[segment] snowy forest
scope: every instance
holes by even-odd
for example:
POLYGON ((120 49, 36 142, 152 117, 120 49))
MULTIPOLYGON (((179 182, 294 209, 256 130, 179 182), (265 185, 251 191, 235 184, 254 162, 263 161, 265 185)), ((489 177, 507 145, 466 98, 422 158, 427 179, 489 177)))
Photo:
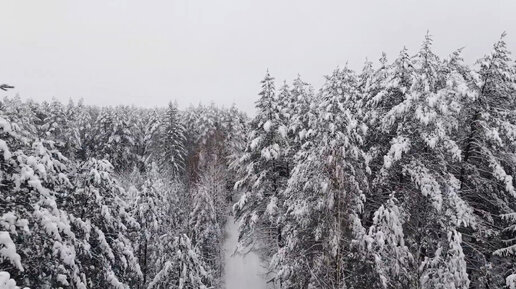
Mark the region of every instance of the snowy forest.
POLYGON ((237 254, 257 253, 265 270, 263 278, 269 288, 294 289, 324 289, 399 288, 418 289, 503 288, 516 289, 516 105, 516 65, 502 36, 489 53, 473 64, 465 64, 458 49, 445 58, 432 52, 432 38, 428 34, 416 53, 404 49, 390 61, 384 53, 377 63, 367 61, 359 72, 343 66, 326 75, 324 85, 316 90, 299 76, 291 82, 278 82, 267 72, 261 84, 253 118, 236 108, 200 105, 182 109, 172 102, 167 107, 153 109, 128 106, 100 107, 71 102, 39 102, 6 96, 0 103, 0 288, 141 288, 226 289, 223 245, 225 224, 234 217, 239 225, 237 254))

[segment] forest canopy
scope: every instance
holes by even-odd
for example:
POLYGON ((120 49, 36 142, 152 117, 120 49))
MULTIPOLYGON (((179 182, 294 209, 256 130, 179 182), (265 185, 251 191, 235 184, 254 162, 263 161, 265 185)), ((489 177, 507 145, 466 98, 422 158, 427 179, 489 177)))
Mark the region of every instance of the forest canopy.
POLYGON ((147 109, 128 106, 102 107, 74 103, 22 101, 18 98, 4 98, 0 103, 0 288, 224 288, 224 267, 222 255, 223 229, 230 213, 240 222, 239 252, 257 252, 268 270, 268 282, 278 288, 505 288, 516 289, 516 65, 502 35, 490 52, 472 65, 464 64, 460 49, 443 58, 432 51, 432 37, 428 34, 416 54, 404 49, 390 61, 385 54, 375 63, 367 61, 360 72, 347 67, 338 68, 325 77, 325 84, 317 90, 300 78, 278 84, 268 71, 262 81, 253 119, 236 109, 205 105, 181 109, 171 102, 166 108, 147 109))

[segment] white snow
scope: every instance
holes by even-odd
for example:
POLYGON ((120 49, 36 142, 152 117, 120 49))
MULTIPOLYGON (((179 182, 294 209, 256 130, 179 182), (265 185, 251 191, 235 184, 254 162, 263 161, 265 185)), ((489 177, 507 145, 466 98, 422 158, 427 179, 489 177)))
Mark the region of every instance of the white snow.
POLYGON ((506 285, 511 289, 516 289, 516 274, 513 274, 509 275, 506 279, 506 285))
POLYGON ((264 123, 263 127, 266 132, 270 132, 270 130, 273 124, 272 123, 270 120, 268 120, 264 123))
POLYGON ((389 152, 384 157, 384 167, 388 169, 389 168, 390 168, 393 163, 401 159, 403 153, 407 153, 409 151, 410 147, 410 142, 407 138, 403 136, 401 136, 394 138, 391 142, 391 146, 389 152))
POLYGON ((57 277, 57 281, 61 284, 65 286, 69 286, 69 281, 68 283, 66 275, 60 274, 58 274, 57 277))
POLYGON ((19 289, 19 288, 16 284, 15 280, 11 279, 9 273, 4 271, 0 271, 0 288, 3 289, 19 289))
POLYGON ((0 151, 4 152, 3 153, 4 160, 7 160, 11 158, 11 153, 7 144, 4 140, 0 140, 0 151))
POLYGON ((287 136, 288 128, 286 126, 282 125, 278 128, 278 130, 279 134, 284 138, 288 137, 287 136))
POLYGON ((264 270, 258 256, 252 252, 244 256, 238 253, 233 254, 238 244, 238 229, 239 225, 235 222, 233 217, 229 217, 226 226, 226 238, 224 247, 225 259, 225 276, 224 278, 226 289, 266 289, 266 283, 263 277, 262 278, 264 270))
POLYGON ((10 122, 5 119, 6 118, 0 117, 0 128, 5 132, 11 132, 12 130, 10 122))
POLYGON ((24 271, 23 267, 21 263, 21 259, 20 255, 16 252, 16 247, 14 243, 11 238, 9 233, 4 231, 0 231, 0 261, 6 260, 13 264, 18 270, 23 271, 24 271))

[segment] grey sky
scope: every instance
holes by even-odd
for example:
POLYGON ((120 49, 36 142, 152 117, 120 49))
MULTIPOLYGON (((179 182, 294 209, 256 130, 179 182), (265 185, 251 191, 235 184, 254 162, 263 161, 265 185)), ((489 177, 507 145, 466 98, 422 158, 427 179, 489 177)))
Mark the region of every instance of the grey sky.
POLYGON ((165 105, 169 100, 177 100, 180 105, 215 102, 224 106, 233 103, 248 112, 252 112, 259 88, 259 83, 268 67, 278 81, 291 80, 299 73, 317 88, 323 81, 323 75, 348 62, 352 68, 360 69, 366 57, 376 61, 384 50, 391 60, 404 45, 413 52, 418 48, 428 28, 434 37, 435 49, 442 57, 463 46, 465 59, 470 63, 490 51, 492 44, 504 30, 509 34, 507 40, 513 52, 516 45, 516 0, 434 0, 430 1, 400 0, 333 1, 327 0, 253 0, 151 0, 147 1, 137 0, 0 0, 0 81, 15 85, 16 89, 7 94, 40 100, 49 100, 53 97, 63 100, 84 98, 85 103, 102 105, 131 104, 148 107, 165 105))

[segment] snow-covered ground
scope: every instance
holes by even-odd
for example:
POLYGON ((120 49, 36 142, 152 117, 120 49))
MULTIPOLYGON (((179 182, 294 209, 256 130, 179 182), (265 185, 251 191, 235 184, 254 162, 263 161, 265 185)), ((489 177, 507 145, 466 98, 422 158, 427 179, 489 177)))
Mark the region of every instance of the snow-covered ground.
POLYGON ((238 239, 238 224, 234 222, 234 218, 229 216, 226 227, 226 237, 224 249, 225 251, 225 279, 226 289, 266 289, 266 283, 262 275, 263 269, 260 263, 259 257, 255 253, 250 253, 244 256, 237 254, 233 254, 237 245, 238 239))

